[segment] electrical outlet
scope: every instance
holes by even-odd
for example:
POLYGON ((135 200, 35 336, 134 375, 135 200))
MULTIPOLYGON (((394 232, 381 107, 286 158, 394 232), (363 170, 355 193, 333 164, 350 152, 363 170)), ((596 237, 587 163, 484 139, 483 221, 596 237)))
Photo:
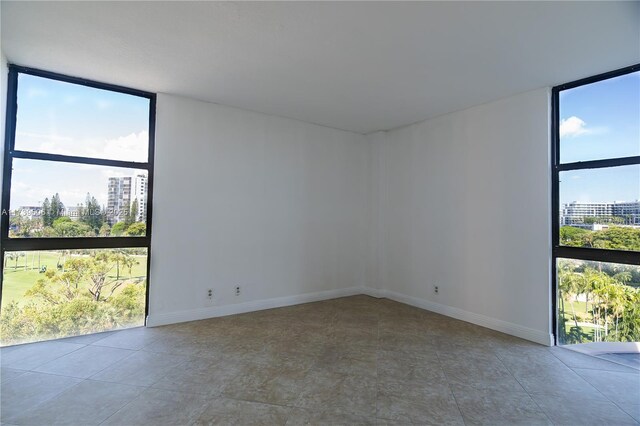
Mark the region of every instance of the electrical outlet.
POLYGON ((241 291, 241 290, 240 286, 236 286, 235 289, 235 295, 238 296, 240 295, 241 291))
POLYGON ((438 286, 434 286, 434 293, 437 294, 439 293, 439 288, 438 286))
POLYGON ((213 296, 213 291, 212 289, 208 289, 207 292, 207 296, 209 300, 211 300, 213 296))

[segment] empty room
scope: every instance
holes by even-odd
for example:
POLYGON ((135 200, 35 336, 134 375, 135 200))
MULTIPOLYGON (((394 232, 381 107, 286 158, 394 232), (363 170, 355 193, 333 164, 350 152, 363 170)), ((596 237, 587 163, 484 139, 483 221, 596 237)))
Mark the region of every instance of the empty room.
POLYGON ((636 425, 640 424, 640 2, 435 1, 431 2, 5 1, 0 2, 0 151, 2 180, 0 234, 0 425, 19 425, 636 425))

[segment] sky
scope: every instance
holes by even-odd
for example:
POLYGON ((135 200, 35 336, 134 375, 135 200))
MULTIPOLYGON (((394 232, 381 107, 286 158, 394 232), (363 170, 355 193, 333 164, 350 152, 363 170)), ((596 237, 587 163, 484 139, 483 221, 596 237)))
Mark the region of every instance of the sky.
MULTIPOLYGON (((560 157, 562 163, 640 155, 640 72, 630 74, 564 91, 560 95, 560 157)), ((560 204, 573 201, 594 202, 631 201, 640 199, 640 164, 606 169, 598 169, 564 172, 560 173, 560 204)))
MULTIPOLYGON (((142 162, 147 162, 149 110, 149 99, 31 76, 19 73, 18 88, 18 108, 16 128, 16 150, 21 150, 142 162)), ((102 204, 107 203, 107 185, 109 177, 133 176, 147 171, 121 168, 20 159, 14 159, 11 198, 11 210, 23 206, 37 206, 57 192, 66 206, 75 206, 84 202, 88 192, 102 204)))

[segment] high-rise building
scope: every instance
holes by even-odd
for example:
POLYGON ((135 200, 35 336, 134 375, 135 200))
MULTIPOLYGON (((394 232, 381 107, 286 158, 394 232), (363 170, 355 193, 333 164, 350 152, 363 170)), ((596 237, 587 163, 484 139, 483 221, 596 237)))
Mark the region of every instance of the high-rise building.
POLYGON ((621 224, 628 225, 640 225, 640 200, 635 201, 619 202, 580 202, 576 201, 569 203, 563 204, 560 214, 560 225, 565 225, 582 227, 585 225, 584 220, 585 217, 591 217, 595 218, 602 217, 617 217, 621 219, 621 224))
POLYGON ((140 174, 135 176, 134 183, 133 194, 133 200, 137 200, 137 212, 135 212, 135 220, 138 222, 146 222, 147 212, 147 202, 148 180, 147 175, 140 174))
POLYGON ((129 209, 132 201, 131 196, 131 177, 110 177, 108 182, 107 221, 111 227, 116 223, 125 220, 125 216, 129 209))

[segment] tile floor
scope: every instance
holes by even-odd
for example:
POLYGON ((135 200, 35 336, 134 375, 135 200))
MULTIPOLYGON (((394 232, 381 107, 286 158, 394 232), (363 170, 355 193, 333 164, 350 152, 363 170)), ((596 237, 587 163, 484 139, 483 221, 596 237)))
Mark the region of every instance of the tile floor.
POLYGON ((559 348, 548 348, 493 331, 388 300, 357 296, 303 305, 156 328, 140 328, 1 349, 0 421, 4 425, 138 425, 280 424, 293 425, 380 424, 514 425, 518 424, 613 425, 637 424, 640 420, 640 371, 626 366, 559 348))

